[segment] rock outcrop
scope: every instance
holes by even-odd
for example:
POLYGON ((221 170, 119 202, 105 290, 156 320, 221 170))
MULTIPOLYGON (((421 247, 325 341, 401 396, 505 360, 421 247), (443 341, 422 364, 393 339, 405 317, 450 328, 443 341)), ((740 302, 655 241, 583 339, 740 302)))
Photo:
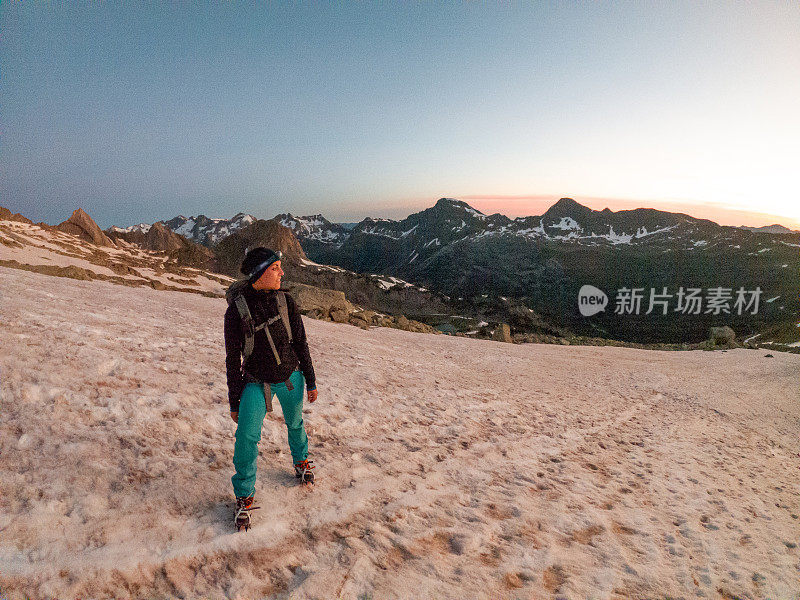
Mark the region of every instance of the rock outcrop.
POLYGON ((161 222, 157 222, 150 226, 146 233, 137 230, 126 232, 111 228, 105 231, 112 240, 123 240, 150 251, 166 253, 167 257, 167 262, 182 267, 191 267, 211 271, 216 271, 216 261, 212 251, 172 231, 161 222))
POLYGON ((709 341, 712 346, 730 346, 735 344, 735 332, 730 326, 723 326, 721 327, 711 327, 709 341))
POLYGON ((405 313, 415 315, 450 313, 453 309, 442 295, 431 291, 423 291, 417 286, 396 285, 388 289, 382 288, 376 281, 384 278, 364 273, 356 273, 340 268, 333 268, 311 264, 304 267, 291 267, 291 275, 287 274, 294 281, 331 289, 342 290, 348 299, 357 304, 374 310, 392 314, 405 313))
POLYGON ((169 253, 185 247, 189 242, 182 236, 173 232, 160 222, 155 222, 143 236, 143 241, 142 246, 147 249, 169 253))
POLYGON ((331 313, 343 312, 347 315, 356 309, 346 298, 344 292, 293 282, 285 282, 284 289, 290 292, 304 314, 318 318, 327 318, 334 320, 331 313))
POLYGON ((258 220, 252 224, 245 227, 225 238, 213 248, 220 272, 230 276, 237 277, 241 275, 239 269, 247 249, 259 246, 267 247, 273 250, 279 251, 283 253, 282 267, 286 273, 286 278, 291 278, 300 267, 301 260, 308 260, 299 242, 290 229, 274 221, 258 220))
POLYGON ((191 267, 214 272, 218 271, 214 254, 207 248, 191 241, 187 240, 185 245, 169 252, 167 259, 167 263, 176 265, 180 267, 191 267))
POLYGON ((109 247, 115 247, 114 242, 106 235, 86 212, 79 208, 74 211, 69 219, 54 227, 56 230, 76 236, 85 241, 88 241, 98 246, 109 247))
POLYGON ((414 332, 433 333, 441 333, 429 325, 409 319, 402 315, 396 317, 357 307, 347 300, 344 292, 294 282, 284 281, 283 289, 289 292, 297 302, 302 314, 313 318, 341 323, 349 323, 367 330, 371 326, 380 326, 396 328, 414 332))
POLYGON ((505 323, 499 323, 492 336, 492 340, 499 341, 509 343, 513 343, 511 332, 509 325, 505 323))
POLYGON ((32 221, 18 213, 13 213, 8 209, 0 206, 0 220, 14 221, 32 224, 32 221))
POLYGON ((168 228, 161 222, 157 222, 148 228, 146 233, 137 230, 129 231, 121 231, 111 228, 107 229, 105 233, 112 239, 122 239, 148 250, 168 253, 182 248, 191 243, 184 237, 175 233, 168 228))

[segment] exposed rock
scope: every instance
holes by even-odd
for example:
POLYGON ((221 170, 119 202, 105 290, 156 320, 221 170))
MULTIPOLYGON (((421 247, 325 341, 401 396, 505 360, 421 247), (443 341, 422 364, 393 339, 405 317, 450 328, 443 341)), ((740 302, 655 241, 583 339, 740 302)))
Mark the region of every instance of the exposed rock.
POLYGON ((107 261, 105 265, 115 273, 115 274, 123 276, 132 275, 137 277, 141 277, 140 273, 135 269, 129 265, 119 262, 107 261))
POLYGON ((330 317, 334 322, 341 323, 345 323, 349 322, 349 314, 345 310, 339 309, 335 309, 330 311, 330 317))
POLYGON ((167 262, 176 265, 186 267, 191 267, 207 271, 217 271, 216 259, 213 252, 205 247, 188 240, 184 246, 172 251, 168 255, 167 262))
MULTIPOLYGON (((294 282, 284 281, 283 289, 287 290, 297 302, 303 315, 316 311, 317 314, 331 317, 334 311, 343 312, 346 316, 355 311, 355 307, 347 300, 344 293, 340 291, 326 289, 294 282)), ((340 322, 348 322, 346 317, 340 322)))
POLYGON ((359 327, 363 329, 369 329, 370 322, 365 319, 362 314, 356 313, 350 315, 349 322, 352 325, 359 327))
POLYGON ((374 311, 357 308, 347 300, 344 293, 340 291, 321 288, 295 282, 284 281, 282 289, 288 291, 298 303, 301 313, 311 318, 333 321, 339 323, 348 323, 366 329, 372 326, 379 326, 390 327, 415 332, 432 333, 437 334, 441 332, 426 324, 408 318, 403 315, 396 317, 380 314, 374 311))
POLYGON ((33 224, 30 220, 18 213, 14 213, 12 214, 10 210, 1 206, 0 207, 0 220, 4 220, 21 222, 29 224, 33 224))
POLYGON ((263 246, 283 253, 282 266, 286 274, 286 278, 296 280, 294 276, 299 267, 301 260, 308 260, 299 242, 290 229, 274 221, 257 220, 255 223, 243 228, 224 239, 213 248, 220 272, 236 277, 240 276, 240 266, 247 249, 259 246, 263 246))
POLYGON ((393 323, 392 317, 386 315, 382 316, 380 315, 375 318, 374 322, 378 325, 384 327, 391 327, 393 323))
POLYGON ((181 267, 190 267, 208 271, 216 271, 217 267, 214 252, 172 231, 161 222, 152 224, 146 233, 137 230, 126 232, 110 228, 105 232, 113 240, 123 240, 147 250, 166 253, 167 257, 166 262, 181 267))
POLYGON ((372 323, 378 320, 379 316, 377 312, 370 310, 364 310, 355 313, 351 316, 358 319, 361 319, 368 323, 372 323))
POLYGON ((325 288, 343 291, 349 300, 357 305, 388 314, 397 314, 401 313, 419 315, 448 313, 454 310, 441 294, 429 291, 423 291, 417 286, 396 285, 387 290, 378 285, 379 278, 365 273, 357 273, 343 269, 312 265, 301 267, 289 266, 292 280, 325 288))
POLYGON ((492 340, 499 341, 509 343, 513 343, 513 339, 512 339, 509 325, 505 323, 500 323, 495 330, 492 336, 492 340))
POLYGON ((403 315, 390 319, 388 326, 412 332, 427 333, 440 334, 442 333, 431 326, 418 321, 409 319, 403 315))
POLYGON ((101 276, 91 271, 75 265, 60 266, 54 265, 30 265, 18 262, 14 260, 0 260, 0 266, 19 269, 37 273, 86 281, 107 278, 107 276, 101 276))
POLYGON ((735 343, 735 332, 728 326, 724 326, 720 327, 710 327, 710 336, 709 341, 715 345, 729 345, 735 343))
POLYGON ((74 211, 69 219, 56 226, 55 229, 78 237, 83 240, 88 241, 98 246, 111 247, 115 247, 114 243, 99 227, 86 212, 79 208, 74 211))
POLYGON ((147 249, 169 253, 170 252, 181 249, 187 245, 188 240, 168 229, 160 221, 153 224, 147 232, 143 234, 144 240, 141 245, 147 249))

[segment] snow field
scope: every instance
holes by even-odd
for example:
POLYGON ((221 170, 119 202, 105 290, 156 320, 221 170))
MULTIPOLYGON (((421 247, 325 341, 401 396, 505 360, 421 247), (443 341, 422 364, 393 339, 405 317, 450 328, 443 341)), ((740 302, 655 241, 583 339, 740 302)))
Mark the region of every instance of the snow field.
POLYGON ((767 360, 763 351, 661 352, 614 348, 510 344, 305 320, 318 381, 319 401, 305 407, 305 418, 319 483, 311 493, 296 485, 278 403, 265 421, 260 449, 254 526, 248 534, 233 533, 231 477, 234 424, 228 414, 222 329, 225 301, 188 294, 71 280, 0 267, 0 369, 0 589, 7 598, 203 597, 216 598, 475 598, 520 597, 611 598, 685 596, 797 597, 800 532, 797 467, 800 450, 800 356, 780 353, 767 360))

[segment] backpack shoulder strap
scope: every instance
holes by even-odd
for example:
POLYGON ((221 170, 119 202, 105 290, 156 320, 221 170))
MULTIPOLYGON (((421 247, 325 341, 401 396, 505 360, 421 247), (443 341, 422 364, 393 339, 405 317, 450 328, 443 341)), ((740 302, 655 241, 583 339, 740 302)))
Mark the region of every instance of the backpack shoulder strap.
POLYGON ((291 325, 288 312, 288 307, 286 297, 286 292, 279 291, 276 295, 278 310, 288 335, 289 343, 291 344, 293 340, 291 325))
POLYGON ((255 332, 263 329, 278 366, 281 362, 277 348, 270 333, 268 325, 279 318, 282 320, 288 334, 289 342, 292 343, 292 335, 285 292, 279 292, 276 296, 278 306, 279 316, 272 319, 257 326, 255 324, 245 298, 243 294, 239 293, 232 297, 230 301, 235 304, 240 315, 245 341, 243 351, 243 355, 242 364, 244 364, 253 352, 255 332))
POLYGON ((235 303, 241 319, 243 332, 245 340, 243 351, 243 355, 242 364, 244 364, 252 353, 254 345, 255 328, 253 319, 245 298, 242 294, 238 294, 231 300, 235 303))

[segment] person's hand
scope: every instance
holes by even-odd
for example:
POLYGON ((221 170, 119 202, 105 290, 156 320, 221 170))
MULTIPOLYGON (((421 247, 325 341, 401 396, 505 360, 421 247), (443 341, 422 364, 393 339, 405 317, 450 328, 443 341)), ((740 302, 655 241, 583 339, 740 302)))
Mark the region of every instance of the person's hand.
POLYGON ((231 411, 230 414, 231 417, 234 422, 238 424, 238 411, 231 411))
POLYGON ((314 403, 317 399, 318 393, 317 389, 313 389, 315 390, 309 390, 307 391, 308 399, 309 403, 314 403))

